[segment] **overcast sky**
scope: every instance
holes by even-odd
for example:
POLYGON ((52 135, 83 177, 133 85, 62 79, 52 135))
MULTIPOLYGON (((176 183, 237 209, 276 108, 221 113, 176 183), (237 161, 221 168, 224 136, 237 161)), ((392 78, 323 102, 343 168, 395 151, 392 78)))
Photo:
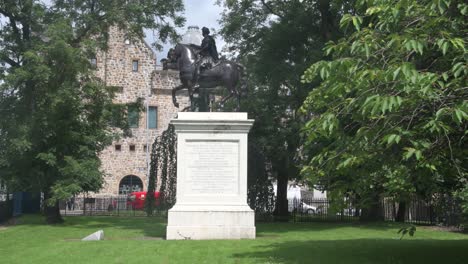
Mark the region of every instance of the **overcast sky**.
MULTIPOLYGON (((217 32, 220 28, 218 21, 220 19, 223 8, 215 4, 216 0, 184 0, 185 10, 184 16, 186 17, 186 22, 185 27, 179 30, 180 35, 186 32, 188 26, 198 26, 200 29, 205 26, 211 29, 215 29, 217 32)), ((172 44, 165 44, 162 52, 156 51, 158 64, 161 59, 166 57, 169 48, 175 46, 172 44)), ((151 31, 149 29, 146 33, 146 41, 150 44, 154 42, 154 37, 151 31)), ((224 42, 219 36, 216 38, 216 42, 218 51, 222 51, 221 50, 224 44, 224 42)))

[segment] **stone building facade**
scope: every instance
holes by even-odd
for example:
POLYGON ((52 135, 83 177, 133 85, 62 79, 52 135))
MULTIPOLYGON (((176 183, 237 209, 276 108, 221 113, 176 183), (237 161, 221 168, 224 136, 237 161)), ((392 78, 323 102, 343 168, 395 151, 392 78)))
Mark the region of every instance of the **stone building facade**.
POLYGON ((115 86, 119 88, 115 98, 115 103, 122 104, 135 103, 140 97, 146 110, 138 113, 128 113, 132 118, 132 137, 122 138, 115 142, 100 153, 102 168, 105 173, 105 182, 103 188, 98 194, 103 196, 125 194, 133 191, 146 190, 148 182, 148 168, 151 146, 155 139, 159 135, 168 127, 169 121, 177 115, 178 110, 189 105, 187 92, 178 93, 177 98, 180 104, 180 108, 175 108, 172 103, 172 89, 179 84, 179 76, 177 71, 163 71, 156 66, 156 55, 149 45, 143 40, 129 40, 124 32, 115 27, 110 29, 108 47, 107 51, 99 52, 92 62, 96 68, 96 74, 109 86, 115 86))

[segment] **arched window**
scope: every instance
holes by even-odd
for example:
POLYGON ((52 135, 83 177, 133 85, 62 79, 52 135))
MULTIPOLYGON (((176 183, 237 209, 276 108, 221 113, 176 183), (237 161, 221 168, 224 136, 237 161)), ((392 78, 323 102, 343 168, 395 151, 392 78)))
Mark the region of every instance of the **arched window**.
POLYGON ((119 186, 119 194, 128 194, 132 192, 136 192, 143 191, 143 184, 140 178, 136 176, 132 175, 127 175, 120 181, 119 186))

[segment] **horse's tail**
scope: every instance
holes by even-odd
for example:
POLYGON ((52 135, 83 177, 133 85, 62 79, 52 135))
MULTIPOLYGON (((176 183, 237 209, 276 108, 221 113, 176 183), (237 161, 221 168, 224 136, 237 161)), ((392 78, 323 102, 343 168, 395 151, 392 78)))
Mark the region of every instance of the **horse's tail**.
POLYGON ((245 68, 242 64, 238 63, 236 63, 236 65, 238 69, 239 73, 240 87, 240 91, 241 95, 246 96, 247 94, 248 89, 247 82, 247 76, 245 73, 245 68))

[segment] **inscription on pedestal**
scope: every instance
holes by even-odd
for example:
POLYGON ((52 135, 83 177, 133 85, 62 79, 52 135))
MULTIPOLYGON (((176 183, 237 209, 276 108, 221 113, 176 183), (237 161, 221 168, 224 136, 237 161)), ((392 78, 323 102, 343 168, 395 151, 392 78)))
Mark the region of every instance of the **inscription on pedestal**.
POLYGON ((187 165, 186 170, 187 176, 186 193, 198 195, 203 194, 239 194, 239 143, 236 141, 202 140, 191 140, 186 142, 186 149, 187 165))

